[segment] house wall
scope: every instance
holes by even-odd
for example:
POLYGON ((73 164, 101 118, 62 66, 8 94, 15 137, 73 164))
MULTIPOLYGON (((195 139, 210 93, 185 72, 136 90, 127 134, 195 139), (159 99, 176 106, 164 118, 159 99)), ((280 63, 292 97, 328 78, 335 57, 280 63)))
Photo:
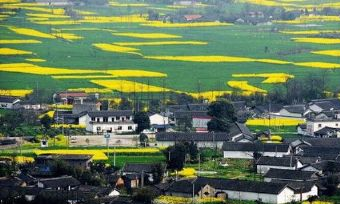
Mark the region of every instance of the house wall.
MULTIPOLYGON (((200 148, 213 148, 218 147, 216 148, 221 149, 223 145, 223 142, 222 141, 214 142, 198 141, 200 142, 195 142, 196 145, 197 143, 197 147, 200 148)), ((158 147, 165 147, 172 146, 176 143, 173 141, 158 141, 156 142, 158 147)))
POLYGON ((109 132, 111 131, 115 133, 133 132, 136 130, 137 126, 137 124, 125 123, 99 123, 91 124, 93 123, 89 123, 87 124, 86 125, 86 130, 95 133, 102 133, 107 131, 109 132), (119 130, 119 127, 121 127, 121 130, 119 130), (131 129, 128 128, 131 127, 131 129))
POLYGON ((297 201, 303 201, 308 199, 309 197, 314 196, 318 196, 318 188, 317 186, 313 186, 309 192, 302 193, 300 194, 301 193, 296 193, 294 196, 294 200, 297 201))
POLYGON ((257 173, 264 174, 268 172, 269 170, 269 169, 273 168, 278 169, 285 169, 294 170, 297 168, 294 166, 290 167, 284 166, 278 166, 262 165, 257 165, 257 173))
POLYGON ((307 121, 307 126, 306 131, 308 135, 314 136, 314 132, 315 132, 325 127, 338 128, 340 128, 340 120, 335 120, 337 121, 307 121))
POLYGON ((199 118, 193 117, 192 122, 193 129, 194 128, 207 128, 207 126, 208 122, 212 119, 210 118, 199 118))
MULTIPOLYGON (((253 153, 255 152, 249 151, 224 151, 223 154, 224 154, 224 158, 231 158, 248 159, 253 159, 253 153)), ((258 152, 260 153, 264 156, 275 157, 282 157, 289 154, 289 151, 285 152, 258 152)))
POLYGON ((153 125, 168 125, 169 123, 169 118, 167 117, 163 117, 162 115, 158 114, 153 114, 155 115, 151 115, 149 118, 150 120, 150 124, 153 125))
POLYGON ((290 117, 301 118, 302 116, 301 114, 297 113, 293 113, 289 112, 285 109, 284 108, 280 110, 279 115, 282 117, 290 117))
POLYGON ((0 102, 0 109, 13 109, 13 103, 8 103, 0 102))
POLYGON ((278 195, 274 194, 269 194, 250 192, 242 192, 238 191, 222 190, 222 191, 226 193, 228 197, 228 199, 232 199, 239 200, 239 199, 244 200, 251 200, 253 201, 262 199, 261 200, 265 203, 275 203, 279 204, 283 203, 287 203, 292 201, 294 197, 294 191, 289 188, 284 188, 278 195))

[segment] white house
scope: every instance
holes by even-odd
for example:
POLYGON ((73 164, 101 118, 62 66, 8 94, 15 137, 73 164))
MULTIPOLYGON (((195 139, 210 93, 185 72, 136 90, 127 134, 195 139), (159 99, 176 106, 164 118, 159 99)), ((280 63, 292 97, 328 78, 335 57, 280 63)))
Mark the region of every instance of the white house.
POLYGON ((19 99, 15 97, 4 96, 0 96, 0 109, 14 109, 16 105, 20 102, 20 99, 19 99))
POLYGON ((303 185, 304 189, 299 186, 290 186, 290 184, 284 183, 273 183, 239 180, 233 180, 217 178, 209 178, 199 177, 194 180, 181 180, 173 183, 166 192, 167 195, 190 197, 192 197, 193 194, 198 197, 214 197, 223 195, 229 199, 238 200, 249 200, 253 201, 260 200, 265 203, 274 203, 278 204, 287 203, 294 201, 307 200, 311 196, 318 196, 318 188, 314 185, 303 185))
POLYGON ((229 142, 225 142, 222 147, 224 158, 248 159, 253 159, 255 153, 259 154, 263 156, 276 157, 282 157, 291 153, 291 147, 287 144, 262 143, 245 143, 229 142))
POLYGON ((261 156, 256 163, 257 173, 262 174, 268 173, 269 169, 283 169, 294 170, 303 166, 302 164, 297 158, 288 156, 286 157, 271 157, 261 156))
POLYGON ((87 131, 99 134, 100 133, 108 132, 111 133, 120 133, 133 132, 136 130, 137 126, 138 125, 133 122, 133 112, 130 110, 120 110, 116 111, 99 111, 89 112, 86 114, 79 117, 79 125, 85 125, 87 131))
POLYGON ((340 119, 324 120, 317 120, 313 119, 315 120, 307 120, 306 127, 306 131, 307 135, 311 136, 315 136, 315 132, 316 132, 322 129, 323 128, 327 127, 332 128, 340 128, 340 119))
POLYGON ((149 116, 150 122, 151 127, 153 125, 169 125, 169 118, 166 116, 164 116, 160 114, 157 113, 149 116))

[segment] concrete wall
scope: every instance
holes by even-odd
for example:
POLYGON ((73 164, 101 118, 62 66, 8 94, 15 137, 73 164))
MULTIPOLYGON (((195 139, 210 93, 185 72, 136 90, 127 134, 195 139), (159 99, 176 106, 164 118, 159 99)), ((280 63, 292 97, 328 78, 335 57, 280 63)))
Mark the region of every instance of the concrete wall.
POLYGON ((307 126, 306 130, 307 134, 313 136, 315 132, 325 127, 340 128, 340 120, 336 120, 338 121, 307 121, 307 126))
MULTIPOLYGON (((251 151, 224 151, 224 158, 231 158, 248 159, 253 159, 253 152, 251 151)), ((288 150, 287 152, 258 152, 260 153, 264 156, 277 157, 282 157, 289 154, 288 150)))
POLYGON ((311 190, 311 191, 303 193, 299 194, 301 193, 296 193, 294 196, 294 200, 297 201, 303 201, 308 199, 309 197, 314 196, 318 196, 318 188, 317 186, 313 186, 311 190))

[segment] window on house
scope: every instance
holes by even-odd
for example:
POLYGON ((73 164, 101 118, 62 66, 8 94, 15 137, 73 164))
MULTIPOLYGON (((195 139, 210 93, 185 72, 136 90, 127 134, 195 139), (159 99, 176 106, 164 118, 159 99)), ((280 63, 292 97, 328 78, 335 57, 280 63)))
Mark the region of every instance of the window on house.
POLYGON ((128 126, 128 130, 132 130, 132 126, 128 126))
POLYGON ((126 116, 126 120, 130 120, 130 116, 126 116))
POLYGON ((115 120, 115 118, 113 117, 111 119, 113 123, 115 120))
POLYGON ((103 120, 103 122, 108 122, 108 118, 106 117, 104 117, 103 120))
POLYGON ((318 124, 318 127, 322 127, 322 124, 318 124))
POLYGON ((99 122, 100 122, 100 118, 96 118, 96 121, 99 122))
POLYGON ((125 121, 125 119, 126 118, 122 117, 122 121, 125 121))
POLYGON ((118 130, 122 130, 122 126, 118 126, 118 130))
POLYGON ((334 124, 337 126, 338 126, 338 123, 334 124))
POLYGON ((95 121, 95 117, 93 117, 92 116, 91 121, 95 121))
POLYGON ((101 127, 97 127, 97 131, 100 131, 101 129, 101 127))
POLYGON ((118 116, 116 116, 116 120, 120 120, 120 117, 118 116))

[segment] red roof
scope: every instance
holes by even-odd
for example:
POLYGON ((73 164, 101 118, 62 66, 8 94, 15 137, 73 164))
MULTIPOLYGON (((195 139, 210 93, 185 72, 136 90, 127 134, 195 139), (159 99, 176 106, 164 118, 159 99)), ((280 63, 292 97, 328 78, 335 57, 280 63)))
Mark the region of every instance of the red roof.
POLYGON ((185 19, 188 21, 190 21, 198 19, 202 17, 202 15, 194 14, 196 15, 184 15, 185 19))

